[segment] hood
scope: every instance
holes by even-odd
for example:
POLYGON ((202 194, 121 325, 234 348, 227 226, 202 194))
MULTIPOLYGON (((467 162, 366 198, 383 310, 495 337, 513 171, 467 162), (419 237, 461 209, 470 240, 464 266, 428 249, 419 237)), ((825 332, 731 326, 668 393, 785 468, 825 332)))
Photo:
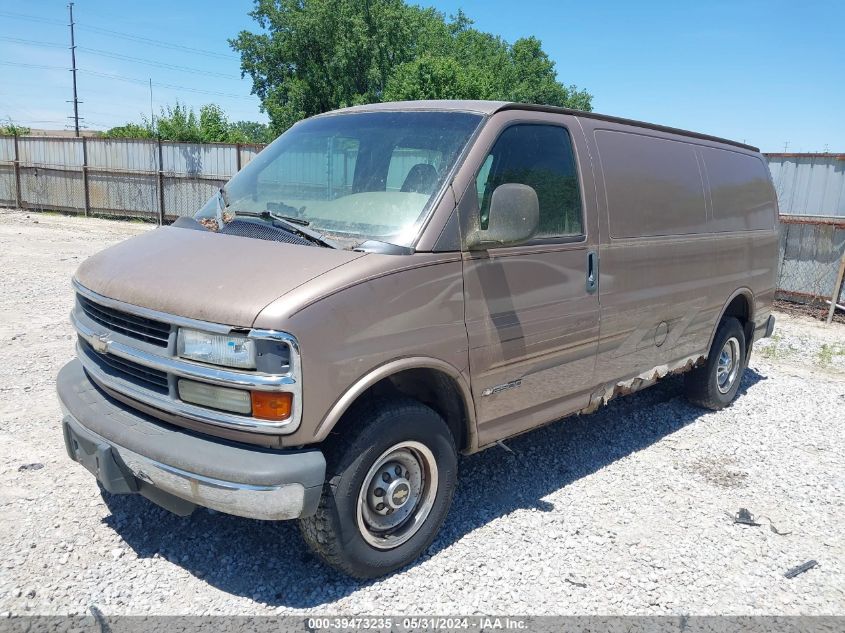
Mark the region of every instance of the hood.
POLYGON ((240 327, 251 327, 256 317, 264 307, 292 290, 329 271, 364 256, 364 253, 288 244, 172 227, 163 227, 115 245, 87 259, 76 272, 76 280, 86 288, 110 298, 175 315, 240 327))

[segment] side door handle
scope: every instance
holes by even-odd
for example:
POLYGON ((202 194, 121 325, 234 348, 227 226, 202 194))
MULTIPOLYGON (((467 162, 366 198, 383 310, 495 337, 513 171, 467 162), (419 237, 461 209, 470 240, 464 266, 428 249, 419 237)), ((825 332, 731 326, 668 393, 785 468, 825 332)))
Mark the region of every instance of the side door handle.
POLYGON ((588 251, 587 255, 586 288, 587 293, 592 294, 596 292, 598 288, 599 272, 599 259, 596 251, 588 251))

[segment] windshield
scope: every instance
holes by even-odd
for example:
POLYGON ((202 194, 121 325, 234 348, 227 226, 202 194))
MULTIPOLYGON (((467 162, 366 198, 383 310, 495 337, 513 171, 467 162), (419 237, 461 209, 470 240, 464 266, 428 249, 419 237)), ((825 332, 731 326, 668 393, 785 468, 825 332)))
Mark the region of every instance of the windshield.
POLYGON ((429 208, 461 151, 482 119, 478 115, 455 112, 369 112, 318 117, 297 124, 271 144, 229 181, 220 195, 213 198, 194 217, 209 229, 229 232, 226 225, 235 222, 269 223, 287 230, 300 230, 299 237, 317 236, 357 244, 367 240, 376 240, 404 246, 412 243, 429 208))

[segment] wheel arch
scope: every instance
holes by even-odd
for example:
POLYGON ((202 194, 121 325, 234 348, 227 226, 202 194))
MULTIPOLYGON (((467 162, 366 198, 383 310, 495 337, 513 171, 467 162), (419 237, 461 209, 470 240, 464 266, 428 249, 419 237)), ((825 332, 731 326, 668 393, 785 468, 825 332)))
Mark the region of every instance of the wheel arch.
POLYGON ((750 351, 753 336, 754 322, 754 296, 752 290, 746 287, 742 287, 735 290, 724 303, 720 311, 719 316, 713 325, 709 338, 706 350, 708 356, 720 323, 725 317, 732 316, 737 318, 743 327, 746 337, 746 356, 750 351))
POLYGON ((371 370, 354 382, 330 408, 315 431, 314 442, 324 441, 331 432, 343 427, 345 413, 360 399, 381 391, 392 391, 415 398, 434 409, 444 418, 453 434, 458 449, 468 453, 478 449, 474 403, 468 383, 459 370, 445 361, 428 357, 409 357, 390 361, 371 370))

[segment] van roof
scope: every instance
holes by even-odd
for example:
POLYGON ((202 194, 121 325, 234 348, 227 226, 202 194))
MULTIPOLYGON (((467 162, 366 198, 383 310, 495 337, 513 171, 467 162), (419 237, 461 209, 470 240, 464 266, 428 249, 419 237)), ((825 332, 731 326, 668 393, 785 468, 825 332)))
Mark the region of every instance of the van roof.
POLYGON ((318 116, 324 116, 337 113, 375 111, 432 111, 455 111, 472 112, 488 115, 507 110, 520 110, 546 112, 565 114, 639 127, 727 144, 759 153, 759 148, 732 140, 676 128, 608 115, 553 106, 500 101, 468 100, 421 100, 419 101, 407 101, 376 103, 350 107, 326 113, 318 116))

